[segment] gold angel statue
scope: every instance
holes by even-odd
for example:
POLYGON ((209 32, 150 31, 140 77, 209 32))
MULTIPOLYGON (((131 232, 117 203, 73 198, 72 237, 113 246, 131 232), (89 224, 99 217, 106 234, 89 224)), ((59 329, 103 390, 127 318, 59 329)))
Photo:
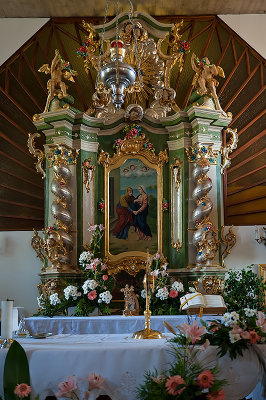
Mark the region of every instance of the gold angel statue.
POLYGON ((45 64, 37 71, 47 74, 51 73, 51 77, 47 83, 48 95, 46 104, 44 112, 48 112, 49 110, 50 104, 54 97, 54 96, 58 96, 58 98, 64 98, 69 96, 67 92, 68 87, 62 79, 65 79, 74 82, 74 78, 73 77, 77 75, 77 72, 71 69, 69 62, 65 62, 60 55, 59 50, 55 49, 55 56, 53 59, 50 68, 49 64, 45 64))
POLYGON ((208 57, 204 57, 200 61, 193 52, 191 59, 192 68, 196 73, 193 79, 192 85, 195 87, 200 95, 208 94, 211 95, 214 101, 216 109, 221 111, 223 115, 227 116, 226 115, 221 106, 216 92, 216 88, 220 83, 213 77, 217 76, 225 77, 223 69, 221 67, 211 63, 208 57))

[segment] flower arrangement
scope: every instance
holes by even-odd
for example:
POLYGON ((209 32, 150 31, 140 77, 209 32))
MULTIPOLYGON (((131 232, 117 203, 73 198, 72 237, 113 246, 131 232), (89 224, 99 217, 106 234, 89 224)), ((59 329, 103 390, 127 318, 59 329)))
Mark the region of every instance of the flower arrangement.
POLYGON ((193 325, 183 324, 178 328, 181 333, 176 332, 169 323, 164 322, 169 331, 175 335, 171 342, 171 346, 175 359, 169 370, 158 375, 157 371, 153 372, 147 372, 145 375, 145 383, 138 388, 137 398, 140 400, 164 400, 176 398, 180 400, 222 400, 226 397, 222 388, 226 381, 217 379, 218 369, 216 368, 208 369, 197 361, 197 352, 207 349, 208 342, 201 348, 195 348, 195 344, 201 339, 201 337, 206 331, 206 327, 199 327, 195 320, 193 325))
POLYGON ((253 309, 245 308, 239 312, 228 312, 223 315, 220 322, 217 320, 211 321, 208 326, 203 320, 202 323, 206 328, 207 331, 204 335, 202 340, 209 340, 210 344, 220 347, 218 353, 221 357, 228 352, 231 359, 235 359, 238 355, 243 356, 243 350, 248 348, 250 345, 258 343, 264 343, 266 339, 266 322, 264 313, 253 309))
MULTIPOLYGON (((174 315, 179 313, 180 293, 184 293, 184 287, 181 281, 174 281, 172 284, 170 278, 167 272, 167 266, 168 264, 164 256, 157 252, 154 256, 149 259, 150 263, 151 263, 150 267, 151 273, 154 279, 154 290, 151 294, 150 303, 150 308, 153 315, 174 315)), ((146 292, 144 288, 141 291, 140 303, 143 308, 144 306, 144 300, 146 297, 146 292)))
MULTIPOLYGON (((141 130, 141 126, 136 124, 132 124, 130 125, 126 125, 124 129, 123 130, 124 135, 125 133, 124 139, 119 138, 119 139, 116 140, 113 146, 113 147, 115 150, 120 149, 125 140, 129 140, 131 139, 140 137, 142 133, 141 130)), ((145 148, 153 152, 155 152, 154 145, 150 142, 146 141, 144 144, 144 148, 145 148)), ((143 135, 142 138, 143 140, 143 135)))
MULTIPOLYGON (((59 386, 59 390, 56 394, 56 398, 66 398, 74 400, 78 400, 81 398, 80 394, 81 390, 79 390, 77 376, 70 376, 64 381, 59 383, 58 388, 59 386)), ((88 400, 91 394, 95 389, 99 389, 103 387, 104 382, 104 378, 99 375, 93 374, 95 373, 90 373, 87 379, 88 383, 88 388, 84 393, 84 400, 88 400)))
POLYGON ((227 306, 228 311, 234 311, 239 312, 245 308, 256 309, 261 311, 265 311, 264 298, 265 293, 266 289, 266 283, 263 283, 263 279, 259 277, 251 270, 252 266, 248 266, 240 271, 236 271, 230 270, 227 275, 224 285, 224 299, 227 306))
POLYGON ((114 283, 114 279, 108 274, 107 267, 99 257, 102 237, 104 233, 104 225, 91 225, 88 230, 94 233, 90 244, 88 250, 81 253, 79 259, 80 268, 84 271, 84 276, 85 280, 79 284, 68 284, 63 290, 61 295, 54 290, 47 298, 41 296, 37 299, 40 307, 40 314, 51 316, 61 313, 66 314, 69 307, 76 307, 75 315, 83 316, 90 314, 97 307, 103 314, 110 314, 110 310, 109 305, 113 296, 111 294, 114 283))
MULTIPOLYGON (((59 390, 56 394, 56 398, 65 398, 73 400, 80 400, 81 397, 80 392, 78 385, 78 380, 77 376, 68 376, 65 381, 59 383, 58 386, 59 390)), ((104 379, 99 375, 93 374, 95 373, 90 373, 87 379, 88 385, 88 389, 84 392, 83 397, 84 395, 84 400, 88 400, 92 392, 96 389, 101 389, 104 383, 104 379)), ((29 398, 31 391, 31 387, 25 383, 20 383, 22 384, 17 384, 14 390, 14 394, 20 399, 29 398)), ((35 400, 36 400, 40 397, 38 395, 35 400)))

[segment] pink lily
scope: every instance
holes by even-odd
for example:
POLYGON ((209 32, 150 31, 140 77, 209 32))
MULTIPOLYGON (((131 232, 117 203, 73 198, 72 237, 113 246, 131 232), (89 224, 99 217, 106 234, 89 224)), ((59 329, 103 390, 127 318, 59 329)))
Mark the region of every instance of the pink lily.
POLYGON ((206 334, 206 328, 202 326, 200 328, 198 325, 197 321, 195 320, 192 325, 184 324, 184 322, 180 328, 178 325, 179 330, 187 337, 191 339, 192 344, 201 339, 201 337, 205 332, 206 334))
POLYGON ((263 312, 259 311, 258 312, 258 321, 257 319, 256 324, 260 329, 261 327, 262 332, 266 333, 266 322, 265 317, 263 312))

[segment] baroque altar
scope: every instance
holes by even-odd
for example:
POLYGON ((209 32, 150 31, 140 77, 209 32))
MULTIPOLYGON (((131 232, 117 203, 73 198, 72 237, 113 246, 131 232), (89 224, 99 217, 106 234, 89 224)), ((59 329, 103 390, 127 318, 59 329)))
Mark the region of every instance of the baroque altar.
POLYGON ((32 246, 42 262, 40 292, 44 294, 63 279, 78 280, 82 278, 82 272, 78 265, 79 254, 90 244, 92 233, 87 227, 102 223, 105 228, 104 244, 100 251, 109 273, 114 276, 123 271, 134 276, 145 267, 147 247, 152 255, 159 253, 166 257, 170 274, 184 280, 193 280, 206 275, 223 276, 225 271, 224 259, 235 243, 235 236, 231 229, 226 235, 223 225, 223 172, 230 165, 229 154, 237 145, 237 133, 229 128, 231 116, 223 111, 216 93, 217 80, 224 77, 222 68, 213 64, 206 55, 200 59, 193 53, 189 55, 190 43, 182 37, 182 21, 174 25, 158 23, 155 19, 143 13, 136 12, 130 21, 124 13, 118 16, 119 41, 114 41, 116 29, 113 19, 104 27, 83 23, 86 34, 84 42, 77 52, 86 70, 103 71, 116 56, 119 62, 123 59, 138 72, 134 84, 125 88, 123 108, 117 107, 110 88, 103 84, 103 75, 97 75, 96 88, 90 108, 83 113, 73 107, 74 100, 68 93, 67 81, 74 82, 76 73, 57 50, 50 67, 47 63, 38 70, 52 75, 47 84, 49 94, 44 112, 33 117, 37 132, 29 135, 28 145, 30 152, 37 157, 36 168, 45 180, 46 193, 45 212, 45 226, 42 237, 35 231, 32 241, 32 246), (175 101, 175 91, 172 87, 172 71, 181 71, 186 57, 191 58, 191 68, 195 71, 189 105, 182 111, 175 101), (36 138, 45 134, 46 142, 43 149, 37 149, 36 138), (229 142, 222 144, 222 137, 224 129, 231 137, 229 142))

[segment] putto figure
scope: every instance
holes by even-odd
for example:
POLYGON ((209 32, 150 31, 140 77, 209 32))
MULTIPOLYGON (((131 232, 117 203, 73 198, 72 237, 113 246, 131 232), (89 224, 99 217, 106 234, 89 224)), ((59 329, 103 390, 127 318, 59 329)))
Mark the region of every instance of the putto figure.
POLYGON ((146 109, 145 114, 146 115, 158 119, 165 117, 172 111, 176 111, 177 106, 174 101, 176 94, 175 90, 171 88, 159 88, 155 93, 154 98, 155 96, 155 101, 152 102, 150 108, 146 109))
POLYGON ((92 95, 92 107, 89 108, 85 113, 89 115, 93 115, 97 118, 103 118, 107 120, 109 120, 115 117, 116 115, 125 113, 124 112, 124 110, 121 110, 117 111, 112 101, 112 97, 111 90, 106 88, 103 84, 104 83, 100 83, 97 88, 96 92, 92 95))
POLYGON ((225 77, 223 69, 221 67, 211 63, 209 58, 205 57, 199 60, 193 52, 191 59, 192 68, 196 73, 193 79, 192 85, 196 88, 199 95, 203 95, 206 94, 210 95, 213 99, 215 104, 215 108, 220 111, 221 111, 224 116, 227 116, 223 110, 221 106, 216 92, 216 87, 220 84, 214 77, 218 75, 224 78, 225 77))
POLYGON ((69 62, 64 61, 60 55, 59 50, 55 49, 55 56, 51 63, 51 67, 49 67, 49 64, 45 64, 37 71, 47 74, 51 73, 51 77, 47 83, 48 95, 46 104, 44 112, 48 112, 50 107, 51 102, 56 95, 59 99, 68 97, 69 96, 67 92, 68 87, 62 79, 66 79, 70 81, 74 82, 74 76, 77 76, 77 72, 71 69, 69 62))

